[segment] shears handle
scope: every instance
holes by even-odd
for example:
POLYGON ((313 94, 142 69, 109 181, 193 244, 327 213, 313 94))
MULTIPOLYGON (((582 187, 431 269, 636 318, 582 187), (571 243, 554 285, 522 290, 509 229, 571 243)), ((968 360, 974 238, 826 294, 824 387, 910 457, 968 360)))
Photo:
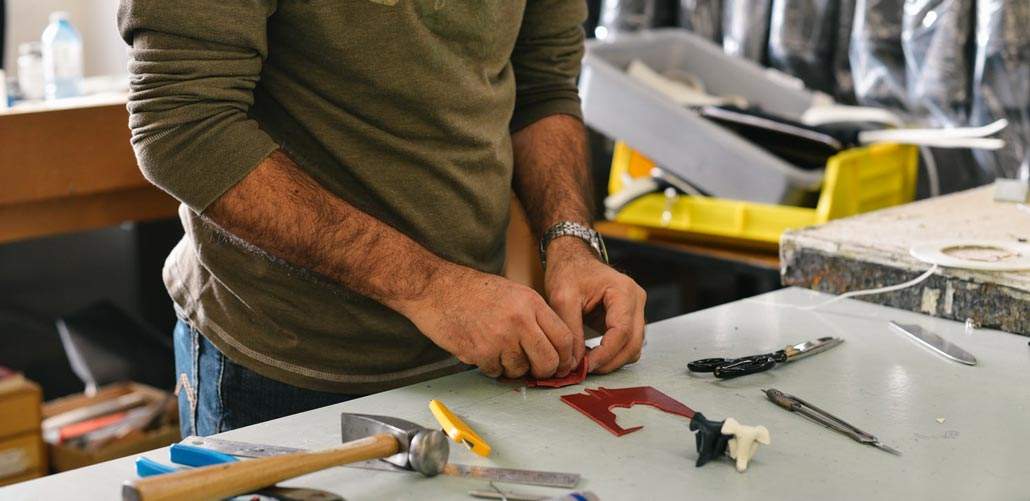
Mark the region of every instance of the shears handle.
POLYGON ((734 360, 719 366, 713 370, 713 374, 716 378, 725 379, 729 379, 765 371, 770 369, 776 365, 777 359, 771 355, 755 355, 757 356, 746 357, 734 360))
POLYGON ((716 378, 729 379, 771 369, 777 363, 786 361, 786 354, 782 350, 776 352, 732 359, 718 358, 711 358, 701 359, 688 363, 688 369, 693 372, 712 372, 716 378))
POLYGON ((699 372, 703 373, 712 372, 718 367, 732 360, 730 360, 723 358, 705 358, 689 362, 687 368, 692 372, 699 372))

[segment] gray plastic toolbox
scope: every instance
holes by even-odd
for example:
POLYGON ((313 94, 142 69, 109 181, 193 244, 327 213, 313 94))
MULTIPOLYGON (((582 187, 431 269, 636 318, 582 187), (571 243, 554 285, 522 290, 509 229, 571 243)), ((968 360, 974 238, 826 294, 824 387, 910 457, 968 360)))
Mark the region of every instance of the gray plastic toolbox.
POLYGON ((650 158, 663 168, 676 174, 713 196, 775 204, 797 202, 805 193, 819 189, 823 171, 805 171, 785 162, 686 108, 628 76, 625 70, 631 61, 638 59, 659 73, 674 70, 693 74, 701 80, 709 94, 740 96, 766 111, 796 120, 812 104, 815 94, 770 76, 767 70, 751 62, 724 54, 719 47, 682 29, 664 29, 623 35, 612 41, 593 41, 588 44, 579 86, 586 124, 612 138, 621 140, 650 158))

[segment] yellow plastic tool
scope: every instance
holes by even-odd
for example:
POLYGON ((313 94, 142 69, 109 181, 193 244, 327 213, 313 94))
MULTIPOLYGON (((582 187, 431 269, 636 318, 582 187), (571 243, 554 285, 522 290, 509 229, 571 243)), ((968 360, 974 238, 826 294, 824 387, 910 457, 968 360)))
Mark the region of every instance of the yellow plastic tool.
POLYGON ((491 449, 490 445, 474 431, 463 421, 453 413, 441 402, 437 400, 431 400, 429 403, 430 410, 441 426, 443 430, 453 441, 464 444, 469 450, 478 455, 485 457, 489 456, 491 449))

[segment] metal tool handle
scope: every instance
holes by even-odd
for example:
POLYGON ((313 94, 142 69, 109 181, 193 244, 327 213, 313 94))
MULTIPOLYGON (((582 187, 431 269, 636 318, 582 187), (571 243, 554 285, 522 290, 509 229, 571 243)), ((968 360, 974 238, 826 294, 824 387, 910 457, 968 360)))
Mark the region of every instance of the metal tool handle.
POLYGON ((789 411, 793 412, 797 411, 800 406, 793 398, 775 389, 769 389, 764 391, 768 399, 779 406, 789 411))
POLYGON ((322 451, 296 453, 214 465, 155 476, 125 483, 122 492, 124 500, 155 501, 167 501, 183 499, 198 500, 216 500, 243 493, 254 491, 281 481, 333 467, 360 461, 387 457, 399 453, 400 445, 394 435, 383 433, 345 443, 340 446, 322 451))

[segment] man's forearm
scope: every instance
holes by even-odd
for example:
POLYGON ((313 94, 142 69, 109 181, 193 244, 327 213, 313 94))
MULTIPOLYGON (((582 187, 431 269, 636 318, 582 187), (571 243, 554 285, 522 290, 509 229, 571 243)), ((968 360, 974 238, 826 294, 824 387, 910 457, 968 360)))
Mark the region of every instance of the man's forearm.
POLYGON ((590 188, 585 129, 581 121, 574 117, 566 115, 551 115, 528 126, 512 135, 515 167, 514 182, 516 191, 526 210, 531 225, 538 238, 550 227, 559 221, 571 221, 588 225, 591 221, 590 188))
POLYGON ((454 271, 458 266, 435 255, 392 227, 361 211, 324 189, 281 151, 276 151, 208 208, 203 214, 230 233, 280 259, 325 276, 403 313, 406 306, 421 299, 435 279, 444 271, 454 271))

